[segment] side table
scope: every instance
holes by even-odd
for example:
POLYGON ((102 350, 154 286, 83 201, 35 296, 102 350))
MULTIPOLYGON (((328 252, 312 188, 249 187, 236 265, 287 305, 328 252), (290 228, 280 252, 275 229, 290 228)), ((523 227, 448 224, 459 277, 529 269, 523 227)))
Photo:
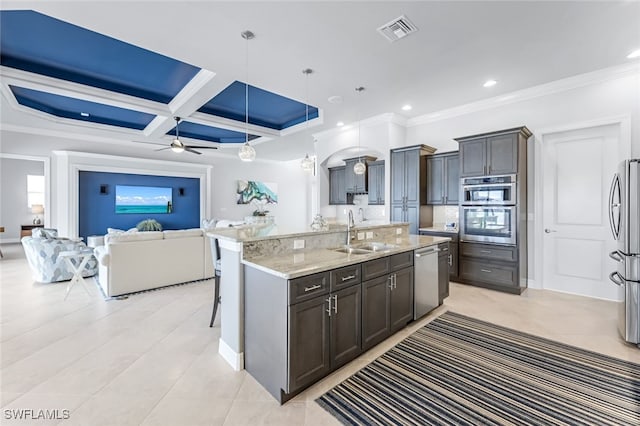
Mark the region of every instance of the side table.
POLYGON ((91 294, 82 275, 82 273, 87 263, 93 255, 93 250, 89 249, 84 250, 66 251, 60 252, 58 256, 64 259, 73 272, 73 276, 68 284, 64 300, 66 300, 72 287, 77 283, 81 283, 88 295, 91 296, 91 294), (78 259, 74 264, 73 259, 78 259))

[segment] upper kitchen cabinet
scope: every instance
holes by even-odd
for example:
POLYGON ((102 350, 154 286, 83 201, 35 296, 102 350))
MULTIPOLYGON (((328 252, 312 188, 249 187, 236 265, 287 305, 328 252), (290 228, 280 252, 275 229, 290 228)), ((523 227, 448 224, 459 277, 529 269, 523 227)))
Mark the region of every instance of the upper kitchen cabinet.
POLYGON ((369 169, 368 164, 375 161, 376 157, 364 156, 344 160, 346 164, 345 173, 345 185, 347 193, 368 193, 368 177, 369 169), (367 165, 364 174, 360 175, 355 174, 354 169, 353 171, 354 165, 360 160, 367 165))
POLYGON ((522 150, 526 150, 526 141, 532 134, 525 126, 516 128, 455 139, 459 144, 460 177, 515 174, 524 169, 525 165, 520 164, 526 156, 522 150))
POLYGON ((432 155, 427 157, 427 204, 438 205, 458 205, 459 195, 459 179, 460 175, 459 166, 459 156, 457 151, 453 152, 432 155))
MULTIPOLYGON (((426 195, 427 175, 426 156, 434 153, 435 149, 425 145, 419 145, 391 150, 390 156, 391 160, 391 221, 409 222, 409 234, 418 234, 418 229, 421 225, 421 211, 420 206, 427 204, 426 195)), ((431 219, 425 218, 425 222, 431 219)))
POLYGON ((368 205, 384 205, 385 201, 385 161, 376 161, 368 164, 368 205))
POLYGON ((339 167, 329 168, 329 182, 330 192, 329 205, 342 205, 346 204, 347 200, 346 190, 345 183, 345 166, 341 166, 339 167))

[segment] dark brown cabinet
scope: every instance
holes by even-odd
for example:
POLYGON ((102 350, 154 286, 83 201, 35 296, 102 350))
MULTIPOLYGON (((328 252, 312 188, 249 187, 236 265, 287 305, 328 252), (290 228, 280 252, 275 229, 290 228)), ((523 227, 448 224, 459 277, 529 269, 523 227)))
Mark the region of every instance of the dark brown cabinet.
POLYGON ((484 287, 518 294, 522 292, 525 286, 520 287, 520 271, 519 252, 516 246, 511 247, 469 242, 460 242, 460 281, 484 287))
POLYGON ((459 176, 459 156, 457 151, 452 153, 436 154, 427 157, 427 204, 438 205, 458 205, 460 183, 459 176))
POLYGON ((413 296, 414 285, 413 252, 405 252, 385 258, 373 260, 362 264, 363 273, 362 296, 362 344, 363 350, 367 350, 385 339, 390 335, 403 327, 413 319, 413 296))
POLYGON ((361 335, 361 287, 358 281, 358 284, 336 292, 331 295, 332 299, 330 318, 330 360, 332 369, 337 368, 354 359, 362 352, 361 335))
POLYGON ((448 256, 447 262, 449 279, 455 281, 458 277, 459 251, 458 246, 459 248, 459 238, 457 232, 452 232, 429 230, 420 230, 420 235, 423 235, 452 238, 449 244, 448 256))
POLYGON ((526 164, 522 165, 522 158, 526 159, 526 152, 522 153, 518 152, 526 146, 526 139, 532 135, 526 127, 521 127, 501 131, 465 137, 456 139, 459 143, 460 167, 460 177, 466 177, 494 175, 516 174, 524 167, 526 171, 526 164))
POLYGON ((384 205, 385 201, 385 161, 376 161, 368 164, 368 205, 384 205))
POLYGON ((452 259, 449 246, 451 245, 447 243, 443 243, 438 245, 439 250, 438 255, 438 284, 439 304, 442 304, 444 299, 449 296, 449 291, 450 271, 452 259))
POLYGON ((418 234, 418 229, 421 224, 421 211, 420 206, 426 204, 426 197, 427 173, 425 156, 434 152, 434 148, 423 145, 418 145, 404 148, 391 150, 390 154, 391 162, 391 221, 409 222, 409 234, 418 234))
POLYGON ((329 198, 329 205, 343 205, 347 203, 347 194, 345 180, 345 166, 329 168, 329 185, 330 189, 329 198))

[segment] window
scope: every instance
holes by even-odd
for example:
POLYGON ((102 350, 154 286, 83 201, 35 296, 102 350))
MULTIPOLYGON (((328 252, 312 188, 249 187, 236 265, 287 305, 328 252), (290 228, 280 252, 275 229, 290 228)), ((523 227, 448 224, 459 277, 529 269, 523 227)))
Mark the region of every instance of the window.
POLYGON ((45 191, 44 176, 34 175, 27 175, 27 199, 29 209, 34 204, 44 205, 45 197, 45 191))

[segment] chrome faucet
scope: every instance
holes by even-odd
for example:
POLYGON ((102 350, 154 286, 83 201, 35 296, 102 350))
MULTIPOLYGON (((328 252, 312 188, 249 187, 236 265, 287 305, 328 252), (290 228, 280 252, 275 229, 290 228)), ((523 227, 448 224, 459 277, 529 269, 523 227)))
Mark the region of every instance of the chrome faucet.
POLYGON ((354 237, 356 237, 353 235, 352 237, 351 233, 352 229, 355 225, 353 214, 353 210, 349 209, 348 214, 347 235, 347 239, 346 244, 349 245, 354 237))
POLYGON ((359 222, 361 222, 365 221, 364 212, 362 208, 359 208, 358 211, 358 218, 359 222))

